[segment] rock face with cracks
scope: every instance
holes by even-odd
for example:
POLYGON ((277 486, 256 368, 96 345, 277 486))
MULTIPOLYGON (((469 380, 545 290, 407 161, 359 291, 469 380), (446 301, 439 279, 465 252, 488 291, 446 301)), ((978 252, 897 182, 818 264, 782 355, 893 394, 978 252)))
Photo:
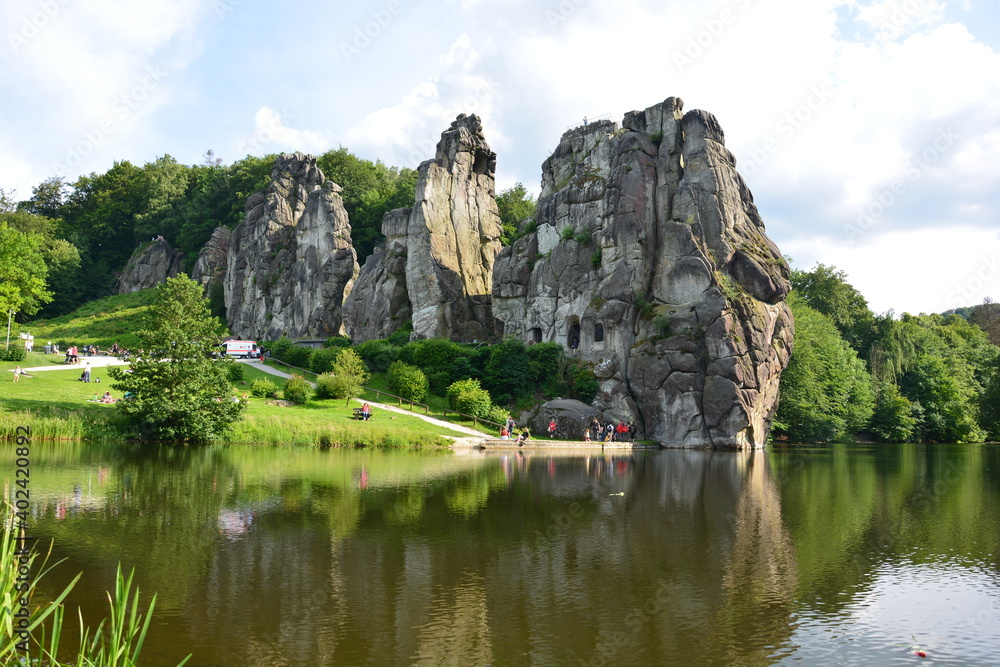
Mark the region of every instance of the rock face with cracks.
POLYGON ((183 270, 184 253, 174 248, 164 239, 160 238, 137 249, 127 263, 115 287, 115 294, 128 294, 156 286, 165 282, 167 278, 174 277, 183 270))
POLYGON ((621 126, 605 120, 566 131, 554 153, 545 161, 536 216, 537 229, 503 250, 493 268, 493 315, 502 322, 503 334, 531 341, 557 341, 593 365, 601 387, 595 403, 605 418, 635 420, 641 435, 670 447, 763 448, 778 401, 778 381, 791 353, 793 321, 784 299, 790 289, 788 265, 771 241, 714 116, 698 110, 682 114, 682 101, 671 97, 659 105, 626 114, 621 126))
POLYGON ((500 250, 501 225, 495 195, 496 156, 485 141, 479 116, 461 114, 441 136, 434 158, 419 165, 414 206, 393 211, 384 217, 382 230, 387 240, 365 263, 354 291, 345 308, 345 321, 350 337, 355 340, 386 337, 411 319, 415 338, 446 337, 461 341, 485 340, 494 334, 495 323, 490 306, 494 261, 500 250))
POLYGON ((284 336, 292 338, 326 338, 343 333, 341 310, 345 296, 349 294, 359 268, 351 239, 351 230, 338 185, 326 180, 314 157, 297 153, 281 155, 275 162, 270 182, 264 191, 252 195, 246 203, 246 219, 233 230, 228 249, 224 293, 229 328, 242 337, 271 340, 284 336))

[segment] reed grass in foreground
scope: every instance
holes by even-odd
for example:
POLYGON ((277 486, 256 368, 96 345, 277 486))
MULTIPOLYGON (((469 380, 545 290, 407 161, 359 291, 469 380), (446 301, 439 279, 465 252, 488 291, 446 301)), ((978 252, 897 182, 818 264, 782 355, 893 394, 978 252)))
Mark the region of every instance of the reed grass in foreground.
MULTIPOLYGON (((108 593, 110 615, 93 630, 84 627, 82 618, 78 610, 80 645, 72 660, 60 662, 59 657, 70 653, 62 646, 65 608, 63 602, 82 575, 78 575, 53 601, 32 606, 31 601, 38 583, 51 569, 46 555, 36 575, 34 566, 39 554, 34 548, 24 548, 16 530, 14 510, 8 503, 4 507, 3 534, 0 538, 0 665, 45 665, 59 667, 136 667, 151 620, 156 598, 154 594, 145 613, 140 612, 140 590, 136 587, 133 592, 133 572, 126 578, 118 565, 114 595, 108 593)), ((189 656, 178 665, 185 665, 189 656)))

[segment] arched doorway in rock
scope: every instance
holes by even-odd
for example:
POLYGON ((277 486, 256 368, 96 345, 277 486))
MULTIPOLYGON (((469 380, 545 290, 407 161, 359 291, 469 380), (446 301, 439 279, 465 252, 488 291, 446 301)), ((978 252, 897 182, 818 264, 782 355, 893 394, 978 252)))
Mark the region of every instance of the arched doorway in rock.
POLYGON ((604 338, 604 328, 602 323, 599 322, 594 324, 594 328, 593 337, 594 342, 603 342, 604 338))
POLYGON ((575 350, 579 348, 580 343, 581 329, 579 320, 574 317, 569 322, 569 328, 567 336, 567 347, 571 350, 575 350))

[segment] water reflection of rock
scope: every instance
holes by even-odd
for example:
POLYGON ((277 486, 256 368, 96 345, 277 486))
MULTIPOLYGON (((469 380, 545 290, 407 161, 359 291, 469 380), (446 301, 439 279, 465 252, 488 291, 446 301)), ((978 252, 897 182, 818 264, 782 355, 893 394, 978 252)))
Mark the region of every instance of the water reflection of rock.
POLYGON ((727 517, 732 523, 733 542, 730 551, 730 562, 722 582, 726 603, 718 610, 713 627, 720 631, 716 647, 725 648, 722 652, 725 664, 772 664, 778 647, 786 643, 791 633, 789 620, 793 611, 795 590, 798 582, 797 562, 793 543, 782 517, 780 496, 776 485, 770 476, 766 458, 759 453, 747 455, 736 452, 737 463, 743 482, 735 507, 727 517), (727 640, 734 624, 744 623, 746 618, 756 618, 754 632, 769 640, 748 652, 746 646, 735 646, 727 640))

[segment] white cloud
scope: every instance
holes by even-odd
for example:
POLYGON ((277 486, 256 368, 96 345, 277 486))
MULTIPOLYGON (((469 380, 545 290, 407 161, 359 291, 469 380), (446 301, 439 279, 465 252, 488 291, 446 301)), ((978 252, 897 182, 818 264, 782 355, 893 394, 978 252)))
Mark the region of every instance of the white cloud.
POLYGON ((439 59, 440 67, 438 73, 420 82, 404 94, 395 104, 375 110, 366 115, 361 124, 347 131, 347 145, 364 155, 377 155, 387 163, 414 168, 422 161, 433 158, 440 135, 460 113, 477 114, 483 119, 487 140, 494 143, 502 134, 491 124, 494 106, 495 87, 486 77, 475 70, 480 55, 473 47, 468 36, 460 35, 439 59))
POLYGON ((262 155, 270 153, 299 151, 315 154, 321 154, 331 148, 331 139, 328 133, 296 129, 286 126, 284 117, 290 114, 262 106, 254 115, 254 130, 248 135, 240 136, 233 140, 232 147, 235 155, 262 155))

